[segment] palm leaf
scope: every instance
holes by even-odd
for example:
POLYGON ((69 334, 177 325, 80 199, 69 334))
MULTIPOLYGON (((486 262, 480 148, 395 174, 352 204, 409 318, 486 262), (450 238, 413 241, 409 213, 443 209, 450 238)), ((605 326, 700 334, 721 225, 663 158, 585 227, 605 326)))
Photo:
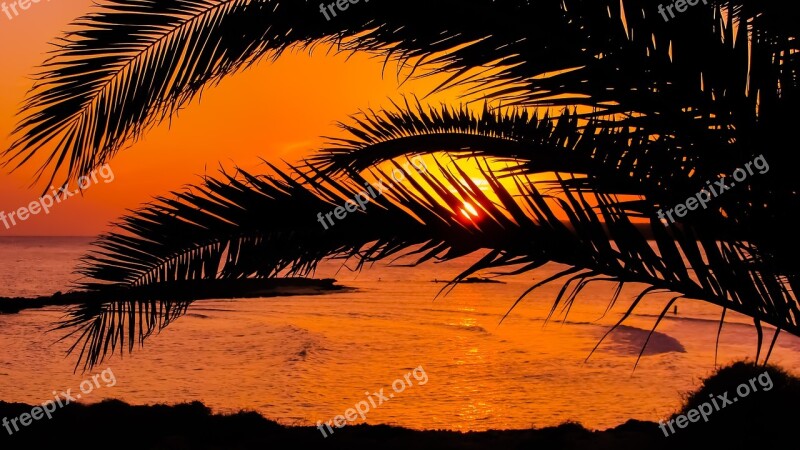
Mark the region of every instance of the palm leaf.
MULTIPOLYGON (((498 129, 483 138, 484 147, 471 149, 447 167, 438 165, 440 176, 425 172, 376 199, 366 212, 349 216, 347 223, 325 230, 317 221, 316 213, 328 211, 362 191, 367 179, 340 160, 321 169, 311 161, 287 174, 277 169, 274 176, 224 175, 221 180, 208 179, 201 185, 159 200, 121 221, 120 231, 101 237, 98 251, 88 257, 82 273, 97 281, 86 285, 97 290, 104 284, 137 286, 186 280, 307 275, 325 258, 355 258, 361 265, 406 254, 415 256, 415 263, 432 259, 449 260, 487 249, 489 253, 453 281, 457 282, 477 270, 521 265, 526 272, 554 260, 577 270, 554 301, 550 316, 561 304, 567 313, 585 285, 596 280, 648 284, 648 291, 667 291, 713 303, 797 334, 798 303, 787 287, 787 279, 770 268, 748 242, 720 242, 692 225, 664 227, 655 216, 655 206, 643 200, 632 210, 630 201, 608 193, 607 172, 561 175, 563 159, 555 156, 548 167, 548 153, 531 145, 527 154, 536 154, 537 165, 527 173, 497 174, 487 166, 487 158, 508 158, 509 138, 498 129), (489 199, 471 180, 462 166, 476 159, 495 200, 489 199), (465 200, 477 206, 483 219, 478 222, 462 219, 458 211, 465 200), (500 177, 513 179, 519 193, 514 195, 500 177), (634 224, 642 216, 650 220, 648 230, 634 224), (547 173, 553 177, 531 180, 530 175, 547 173), (571 282, 577 283, 572 291, 566 290, 571 282), (547 196, 540 190, 547 185, 547 196)), ((85 364, 95 364, 106 354, 95 331, 81 338, 90 349, 85 364)), ((450 149, 473 131, 472 121, 452 117, 450 130, 454 135, 461 125, 466 129, 449 144, 439 135, 441 148, 450 149)), ((118 308, 107 311, 78 312, 69 325, 105 323, 101 318, 118 308)), ((617 186, 625 176, 634 178, 624 165, 612 180, 617 186)), ((375 165, 363 169, 387 180, 389 175, 375 165)), ((549 128, 555 138, 544 142, 559 143, 557 126, 549 128)), ((390 152, 371 160, 373 165, 394 154, 390 152)), ((554 145, 551 153, 575 151, 554 145)), ((395 145, 390 137, 374 145, 395 145)), ((601 159, 594 164, 601 169, 606 163, 601 159)), ((518 144, 527 144, 522 133, 518 144)), ((630 305, 628 315, 641 298, 630 305)), ((369 155, 368 147, 358 150, 369 155)))
POLYGON ((92 13, 76 21, 77 31, 67 34, 44 66, 24 107, 13 145, 5 151, 6 163, 19 167, 40 151, 50 152, 37 175, 51 171, 50 182, 63 167, 69 180, 107 162, 125 144, 179 109, 206 87, 268 55, 276 58, 289 47, 335 42, 339 51, 369 51, 410 64, 427 76, 445 71, 454 74, 443 87, 473 83, 476 95, 527 105, 587 105, 602 114, 628 113, 627 121, 663 135, 681 134, 686 146, 693 145, 719 157, 721 144, 731 141, 731 130, 747 130, 761 108, 765 114, 787 110, 785 101, 797 87, 797 29, 776 18, 784 11, 748 1, 719 2, 723 7, 697 8, 684 19, 692 25, 678 28, 663 23, 648 0, 473 1, 467 4, 453 0, 363 3, 327 23, 313 2, 271 0, 106 0, 92 13), (738 36, 733 32, 737 22, 748 25, 738 36), (532 38, 531 30, 549 30, 532 38), (721 20, 722 9, 729 12, 727 20, 721 20))

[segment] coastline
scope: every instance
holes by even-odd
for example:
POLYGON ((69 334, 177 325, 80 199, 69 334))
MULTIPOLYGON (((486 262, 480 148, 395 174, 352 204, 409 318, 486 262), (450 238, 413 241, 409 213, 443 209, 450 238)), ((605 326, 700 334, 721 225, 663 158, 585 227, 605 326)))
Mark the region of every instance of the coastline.
MULTIPOLYGON (((797 414, 784 414, 800 401, 800 379, 777 367, 740 362, 722 369, 707 379, 699 389, 687 397, 683 407, 672 418, 690 410, 713 393, 721 393, 733 389, 744 380, 768 370, 775 388, 714 414, 712 421, 692 423, 673 435, 665 436, 659 423, 633 420, 607 430, 590 430, 575 422, 537 429, 470 431, 414 430, 386 425, 347 425, 325 439, 316 427, 285 425, 268 419, 257 413, 244 411, 233 414, 216 414, 200 402, 166 405, 133 406, 118 400, 108 400, 94 404, 72 403, 57 411, 50 420, 42 419, 10 435, 0 427, 0 445, 4 448, 42 448, 61 445, 77 430, 85 431, 91 428, 91 441, 81 441, 82 448, 149 449, 236 449, 292 448, 372 449, 378 446, 387 449, 498 449, 527 448, 587 450, 682 449, 707 445, 711 448, 742 449, 762 448, 767 449, 783 448, 793 438, 797 414)), ((32 405, 0 402, 0 417, 12 418, 31 411, 32 405)))
MULTIPOLYGON (((664 439, 655 423, 632 421, 607 431, 590 431, 580 425, 567 423, 556 427, 525 430, 499 430, 468 432, 432 430, 421 431, 385 425, 357 425, 347 426, 325 439, 314 426, 285 426, 253 412, 241 412, 228 415, 214 414, 200 402, 172 405, 133 406, 117 400, 109 400, 92 405, 72 404, 54 414, 52 420, 43 420, 11 436, 0 427, 0 444, 4 448, 40 448, 62 445, 71 431, 92 428, 91 441, 82 441, 81 448, 150 449, 239 449, 293 448, 373 449, 378 446, 389 449, 442 449, 525 448, 618 449, 630 448, 627 443, 634 443, 642 448, 658 448, 655 443, 664 439), (569 441, 576 443, 564 448, 569 441)), ((30 410, 30 405, 5 403, 0 401, 0 417, 12 417, 30 410)))
POLYGON ((0 314, 14 314, 23 310, 41 308, 49 306, 68 306, 91 302, 152 300, 193 301, 200 300, 256 298, 304 295, 321 295, 326 293, 347 291, 353 288, 337 285, 335 279, 289 278, 271 278, 269 279, 222 280, 204 280, 185 282, 164 283, 156 285, 133 288, 121 288, 109 287, 92 291, 81 290, 64 293, 58 292, 50 296, 43 296, 31 298, 15 297, 0 297, 0 314))

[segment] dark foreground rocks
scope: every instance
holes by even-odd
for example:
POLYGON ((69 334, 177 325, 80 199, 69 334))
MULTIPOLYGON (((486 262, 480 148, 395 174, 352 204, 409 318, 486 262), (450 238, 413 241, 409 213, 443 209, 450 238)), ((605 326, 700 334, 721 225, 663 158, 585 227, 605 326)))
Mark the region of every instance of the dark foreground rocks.
MULTIPOLYGON (((575 423, 540 429, 475 432, 417 431, 387 426, 347 425, 325 439, 317 428, 284 426, 251 412, 224 415, 214 414, 199 402, 169 406, 133 406, 114 400, 92 405, 71 404, 55 412, 51 419, 42 418, 10 436, 4 426, 0 426, 0 449, 45 449, 50 448, 111 449, 356 449, 405 450, 409 449, 454 450, 556 449, 619 450, 709 448, 738 449, 782 449, 796 441, 800 395, 800 381, 777 368, 769 367, 772 389, 758 391, 709 415, 707 421, 692 422, 667 437, 658 423, 633 421, 605 431, 590 431, 575 423)), ((738 386, 764 373, 764 367, 738 362, 707 379, 698 391, 687 397, 685 407, 673 417, 687 413, 710 398, 736 391, 738 386)), ((12 418, 31 411, 31 405, 0 403, 0 418, 12 418)))

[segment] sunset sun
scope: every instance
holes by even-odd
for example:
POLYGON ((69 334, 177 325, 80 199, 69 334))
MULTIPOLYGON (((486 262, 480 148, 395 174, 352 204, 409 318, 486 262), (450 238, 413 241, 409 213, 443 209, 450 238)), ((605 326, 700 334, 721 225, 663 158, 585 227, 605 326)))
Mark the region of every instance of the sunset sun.
POLYGON ((465 201, 463 202, 463 206, 460 211, 464 217, 471 220, 480 216, 477 210, 473 204, 465 201))

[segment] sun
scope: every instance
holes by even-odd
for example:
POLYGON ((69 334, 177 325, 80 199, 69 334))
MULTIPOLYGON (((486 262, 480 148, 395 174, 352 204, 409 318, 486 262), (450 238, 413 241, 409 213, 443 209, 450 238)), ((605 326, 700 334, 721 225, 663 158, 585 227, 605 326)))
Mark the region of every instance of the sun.
POLYGON ((463 206, 460 211, 466 217, 464 218, 470 219, 479 217, 479 214, 476 208, 470 202, 463 202, 463 206))

